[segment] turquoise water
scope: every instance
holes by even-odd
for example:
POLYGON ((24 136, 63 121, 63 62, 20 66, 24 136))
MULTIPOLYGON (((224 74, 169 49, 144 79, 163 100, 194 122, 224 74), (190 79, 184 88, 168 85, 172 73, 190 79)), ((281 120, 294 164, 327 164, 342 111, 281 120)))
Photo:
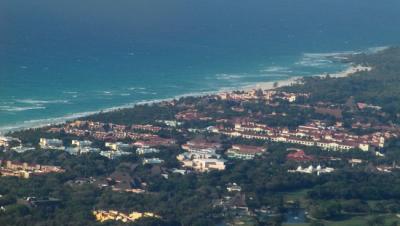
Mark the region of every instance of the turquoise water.
POLYGON ((331 1, 309 0, 257 0, 243 1, 221 0, 135 0, 107 1, 103 0, 69 1, 38 0, 34 1, 12 0, 1 0, 0 5, 0 130, 24 126, 30 126, 57 121, 104 109, 189 94, 215 91, 240 87, 260 82, 279 80, 298 75, 312 75, 343 70, 347 66, 334 63, 324 58, 328 55, 345 51, 363 51, 373 47, 399 44, 400 4, 399 0, 388 0, 381 2, 370 0, 339 0, 331 1))

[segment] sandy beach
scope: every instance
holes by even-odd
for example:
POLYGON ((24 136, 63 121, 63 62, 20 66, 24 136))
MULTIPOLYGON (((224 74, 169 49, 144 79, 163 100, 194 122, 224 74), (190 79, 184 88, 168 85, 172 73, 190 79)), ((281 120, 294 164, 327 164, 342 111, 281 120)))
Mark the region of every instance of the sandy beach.
MULTIPOLYGON (((299 80, 304 77, 302 76, 296 76, 283 80, 282 80, 267 82, 258 83, 254 85, 247 86, 242 89, 246 90, 259 89, 264 89, 264 90, 277 88, 291 85, 299 82, 299 80), (275 88, 274 84, 276 84, 275 88)), ((329 73, 330 77, 336 78, 340 78, 350 76, 355 73, 362 71, 369 71, 373 69, 371 67, 367 67, 360 65, 351 65, 346 70, 336 73, 330 74, 329 73)), ((327 75, 325 74, 321 74, 317 76, 323 77, 327 75)))

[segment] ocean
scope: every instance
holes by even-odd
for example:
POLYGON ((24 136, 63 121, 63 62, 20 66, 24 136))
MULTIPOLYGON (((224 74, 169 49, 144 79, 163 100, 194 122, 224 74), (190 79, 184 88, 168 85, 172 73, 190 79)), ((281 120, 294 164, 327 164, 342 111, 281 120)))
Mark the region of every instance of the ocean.
POLYGON ((243 87, 261 82, 282 80, 295 76, 308 76, 341 71, 348 66, 336 63, 326 57, 343 53, 352 53, 362 51, 375 51, 382 47, 400 44, 400 0, 253 0, 245 1, 223 0, 126 0, 112 1, 100 0, 70 1, 38 0, 33 1, 13 0, 0 0, 0 131, 40 125, 62 121, 102 110, 186 95, 206 93, 243 87))

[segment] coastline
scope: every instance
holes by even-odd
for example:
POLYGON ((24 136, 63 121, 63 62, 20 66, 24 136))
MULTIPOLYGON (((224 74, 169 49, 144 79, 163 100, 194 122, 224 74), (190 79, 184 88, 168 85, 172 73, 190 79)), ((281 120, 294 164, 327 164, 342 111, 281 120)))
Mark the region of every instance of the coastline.
MULTIPOLYGON (((188 97, 192 96, 196 97, 210 95, 214 95, 222 93, 235 91, 242 90, 247 91, 257 89, 269 90, 291 85, 296 83, 305 76, 294 76, 286 79, 264 82, 260 82, 240 87, 236 87, 226 88, 214 91, 209 91, 192 93, 188 93, 168 98, 135 102, 119 106, 109 108, 86 112, 74 113, 59 117, 44 119, 38 119, 34 120, 26 121, 22 123, 14 125, 7 125, 0 127, 0 135, 3 135, 7 133, 12 132, 31 129, 36 129, 48 126, 55 125, 59 125, 64 123, 68 121, 96 114, 103 112, 104 113, 116 111, 124 109, 132 108, 138 105, 147 104, 160 103, 158 102, 170 101, 184 97, 188 97)), ((364 67, 360 65, 350 65, 347 69, 336 73, 330 74, 331 77, 338 78, 346 77, 360 71, 371 70, 372 68, 368 67, 364 67)), ((322 77, 327 75, 326 74, 314 75, 322 77)))
MULTIPOLYGON (((305 76, 295 76, 284 80, 280 80, 267 82, 256 83, 258 84, 243 87, 243 90, 260 89, 268 90, 269 89, 273 89, 286 86, 290 86, 290 85, 298 83, 299 79, 303 78, 305 76), (276 83, 276 87, 274 87, 275 82, 276 83)), ((348 68, 342 71, 336 73, 330 74, 329 73, 330 77, 335 78, 341 78, 346 77, 358 72, 363 71, 369 71, 373 69, 370 67, 366 67, 359 65, 350 65, 348 68)), ((327 75, 325 74, 322 74, 318 75, 314 75, 316 76, 323 77, 327 75)))

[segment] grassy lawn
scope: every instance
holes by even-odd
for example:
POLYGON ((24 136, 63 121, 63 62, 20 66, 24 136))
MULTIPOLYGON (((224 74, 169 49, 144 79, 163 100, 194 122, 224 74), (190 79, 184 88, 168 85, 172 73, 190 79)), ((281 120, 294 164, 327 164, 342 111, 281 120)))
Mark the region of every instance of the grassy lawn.
POLYGON ((236 217, 230 220, 229 223, 233 225, 248 226, 252 226, 257 225, 257 221, 252 217, 247 216, 243 216, 241 217, 236 217))
MULTIPOLYGON (((372 216, 356 216, 347 220, 341 221, 323 221, 323 223, 327 226, 366 226, 367 224, 368 219, 372 218, 370 217, 372 216)), ((394 215, 381 215, 385 217, 385 221, 387 226, 389 226, 392 222, 396 221, 400 222, 400 218, 399 218, 394 215)), ((283 224, 283 226, 306 226, 310 225, 307 223, 303 223, 305 224, 283 224)))
POLYGON ((284 194, 284 200, 285 202, 289 201, 293 201, 297 200, 299 201, 301 206, 304 207, 305 207, 306 201, 307 203, 306 197, 305 199, 307 192, 311 189, 303 189, 295 192, 285 193, 284 194))
POLYGON ((282 224, 282 226, 309 226, 309 223, 304 223, 302 224, 282 224))
MULTIPOLYGON (((362 216, 358 215, 360 216, 352 216, 344 220, 338 221, 323 221, 324 225, 327 226, 367 226, 367 224, 368 220, 372 218, 374 216, 368 215, 362 216)), ((304 189, 297 191, 283 194, 285 203, 286 202, 291 201, 299 201, 301 207, 305 208, 307 205, 306 195, 309 190, 310 189, 304 189)), ((376 216, 383 216, 385 220, 386 226, 390 226, 391 223, 396 221, 400 223, 400 218, 399 218, 394 214, 387 214, 385 215, 373 215, 376 216)), ((283 226, 309 226, 309 223, 301 223, 299 224, 283 224, 283 226)), ((377 201, 367 201, 370 206, 374 205, 377 201)))

